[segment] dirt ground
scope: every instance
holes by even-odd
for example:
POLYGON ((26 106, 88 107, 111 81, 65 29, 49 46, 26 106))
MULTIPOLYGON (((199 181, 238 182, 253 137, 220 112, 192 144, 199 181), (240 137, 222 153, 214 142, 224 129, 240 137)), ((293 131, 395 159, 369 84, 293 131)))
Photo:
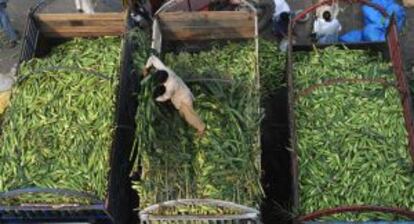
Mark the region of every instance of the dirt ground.
MULTIPOLYGON (((24 34, 24 29, 27 15, 30 7, 37 5, 41 0, 10 0, 7 9, 13 26, 17 31, 20 38, 19 45, 13 49, 9 49, 4 47, 0 49, 0 73, 8 72, 14 63, 17 63, 19 57, 21 40, 24 34)), ((53 12, 57 13, 72 12, 76 12, 75 7, 74 0, 47 0, 47 6, 41 11, 46 12, 53 12)), ((98 12, 121 11, 122 9, 122 5, 120 0, 101 0, 97 2, 95 10, 98 12)))

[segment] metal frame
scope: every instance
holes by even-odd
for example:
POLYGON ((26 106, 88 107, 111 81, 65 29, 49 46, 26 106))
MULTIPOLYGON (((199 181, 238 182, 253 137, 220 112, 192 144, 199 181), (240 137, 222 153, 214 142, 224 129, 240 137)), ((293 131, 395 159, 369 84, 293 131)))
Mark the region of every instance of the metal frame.
POLYGON ((299 223, 300 222, 304 222, 313 220, 317 219, 321 217, 332 215, 340 213, 357 212, 376 212, 389 213, 396 214, 407 217, 413 220, 414 220, 414 212, 406 209, 398 208, 394 208, 378 206, 342 206, 340 207, 333 208, 327 209, 325 209, 313 212, 309 214, 304 215, 298 218, 299 223))
POLYGON ((28 14, 26 21, 23 41, 20 50, 20 54, 18 64, 20 65, 21 62, 31 59, 34 55, 36 50, 36 46, 38 41, 38 39, 40 32, 33 18, 36 11, 45 4, 45 0, 44 0, 39 3, 33 7, 30 8, 28 14))
POLYGON ((31 59, 35 54, 36 50, 36 46, 39 38, 40 32, 39 28, 38 28, 34 19, 34 15, 37 11, 41 9, 51 2, 56 0, 42 0, 37 3, 37 4, 33 6, 29 9, 24 30, 24 36, 20 50, 20 54, 19 58, 18 65, 24 61, 31 59))
POLYGON ((391 21, 392 25, 388 27, 387 41, 389 52, 391 59, 393 67, 394 72, 397 76, 398 88, 400 92, 401 99, 403 106, 404 116, 406 128, 409 136, 409 150, 411 157, 413 165, 414 163, 414 135, 413 104, 412 97, 409 86, 407 77, 404 73, 404 68, 399 40, 399 36, 396 24, 396 18, 393 14, 391 21))
POLYGON ((255 209, 240 205, 230 202, 218 200, 206 199, 179 199, 181 200, 176 200, 164 202, 158 204, 152 205, 144 209, 139 213, 140 217, 140 224, 149 224, 153 222, 164 222, 175 223, 197 221, 195 222, 217 223, 221 223, 227 221, 231 221, 237 223, 256 224, 260 223, 259 216, 259 211, 255 209), (223 207, 231 209, 236 209, 241 211, 241 214, 235 215, 202 215, 184 215, 168 216, 152 215, 151 213, 163 207, 174 207, 178 205, 183 205, 187 206, 194 205, 202 205, 219 207, 223 207))
POLYGON ((68 222, 84 222, 96 224, 109 224, 114 223, 108 219, 108 214, 103 207, 103 205, 90 205, 92 206, 69 207, 65 207, 55 208, 45 207, 40 210, 38 206, 30 207, 25 207, 23 208, 19 206, 5 208, 0 206, 0 217, 1 223, 44 223, 53 222, 51 223, 68 222))

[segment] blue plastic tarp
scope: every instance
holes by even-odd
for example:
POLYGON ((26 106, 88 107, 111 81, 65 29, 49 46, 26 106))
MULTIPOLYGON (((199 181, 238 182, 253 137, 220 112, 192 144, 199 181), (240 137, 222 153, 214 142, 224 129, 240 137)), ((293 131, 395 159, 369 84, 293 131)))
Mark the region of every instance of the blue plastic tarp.
MULTIPOLYGON (((394 15, 392 14, 396 15, 398 29, 401 31, 405 22, 406 16, 404 8, 393 0, 373 0, 370 2, 377 4, 383 8, 384 8, 388 15, 389 16, 394 15)), ((362 11, 365 25, 375 24, 380 27, 386 27, 389 25, 390 17, 386 18, 375 8, 368 6, 362 6, 362 11)))
MULTIPOLYGON (((393 15, 393 13, 396 17, 396 21, 397 25, 399 31, 402 31, 403 28, 405 23, 406 18, 406 14, 404 9, 405 8, 400 5, 395 3, 396 4, 393 4, 387 8, 386 9, 388 15, 393 15)), ((387 27, 389 23, 389 19, 387 22, 387 27)))
POLYGON ((362 30, 353 30, 339 37, 339 41, 345 43, 356 43, 361 42, 363 41, 362 36, 362 30))
MULTIPOLYGON (((366 25, 372 24, 376 24, 381 25, 381 26, 386 25, 385 20, 386 20, 381 13, 377 9, 370 6, 363 5, 361 10, 363 15, 364 23, 366 25)), ((371 2, 380 6, 386 10, 392 5, 395 4, 394 0, 372 0, 371 2)))
POLYGON ((370 24, 364 27, 362 34, 362 38, 364 41, 373 42, 381 42, 386 40, 386 30, 384 27, 380 27, 374 24, 370 24))
POLYGON ((369 6, 362 6, 362 10, 364 22, 365 27, 361 30, 354 30, 347 33, 343 35, 339 38, 340 41, 345 43, 368 42, 378 42, 385 41, 386 32, 390 22, 391 15, 395 15, 398 29, 400 31, 402 30, 406 20, 406 16, 404 8, 393 0, 372 0, 371 2, 376 4, 384 8, 388 15, 388 17, 384 17, 377 9, 369 6))

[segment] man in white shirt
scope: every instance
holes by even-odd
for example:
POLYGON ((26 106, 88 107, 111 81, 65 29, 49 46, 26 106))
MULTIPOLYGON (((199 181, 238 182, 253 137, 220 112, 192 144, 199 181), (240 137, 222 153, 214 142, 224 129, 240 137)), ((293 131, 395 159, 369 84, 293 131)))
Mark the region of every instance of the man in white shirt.
MULTIPOLYGON (((325 11, 329 11, 330 12, 333 19, 337 18, 338 15, 340 10, 338 0, 332 0, 334 1, 330 4, 325 4, 321 6, 316 9, 316 17, 319 18, 323 18, 323 14, 325 11)), ((318 0, 318 3, 324 2, 326 0, 318 0)))
POLYGON ((313 32, 319 44, 334 44, 338 42, 338 35, 342 28, 340 23, 339 22, 335 17, 333 20, 330 11, 326 11, 322 13, 322 18, 317 18, 314 23, 313 32))
POLYGON ((274 0, 275 8, 275 10, 273 16, 273 31, 275 35, 279 41, 282 40, 287 37, 288 27, 290 20, 290 11, 291 11, 289 6, 286 2, 285 0, 274 0))
POLYGON ((274 19, 278 18, 281 13, 285 12, 290 13, 291 11, 290 7, 289 6, 285 0, 274 0, 275 10, 273 15, 273 19, 274 19))
POLYGON ((75 4, 76 8, 77 11, 82 12, 88 14, 93 14, 95 13, 93 5, 92 0, 75 0, 75 4))
POLYGON ((191 91, 181 78, 174 73, 169 67, 165 66, 159 58, 155 56, 151 56, 148 60, 143 72, 144 77, 149 74, 149 69, 153 66, 156 70, 154 76, 155 80, 159 86, 155 89, 156 101, 161 102, 165 102, 170 100, 174 106, 179 112, 182 117, 192 126, 197 130, 198 135, 202 136, 205 130, 206 126, 198 115, 193 108, 193 103, 194 97, 191 91))

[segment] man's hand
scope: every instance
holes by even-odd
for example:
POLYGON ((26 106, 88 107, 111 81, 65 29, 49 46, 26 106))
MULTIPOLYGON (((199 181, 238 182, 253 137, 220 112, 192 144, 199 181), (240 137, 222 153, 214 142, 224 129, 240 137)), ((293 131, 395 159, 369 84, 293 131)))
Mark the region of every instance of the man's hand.
POLYGON ((143 76, 146 77, 149 73, 149 69, 145 67, 144 67, 142 71, 143 76))
POLYGON ((203 124, 203 127, 197 130, 196 134, 198 138, 203 138, 205 136, 206 130, 207 129, 205 124, 203 124))
POLYGON ((201 131, 197 131, 196 135, 197 135, 198 138, 203 138, 205 135, 205 129, 201 131))

